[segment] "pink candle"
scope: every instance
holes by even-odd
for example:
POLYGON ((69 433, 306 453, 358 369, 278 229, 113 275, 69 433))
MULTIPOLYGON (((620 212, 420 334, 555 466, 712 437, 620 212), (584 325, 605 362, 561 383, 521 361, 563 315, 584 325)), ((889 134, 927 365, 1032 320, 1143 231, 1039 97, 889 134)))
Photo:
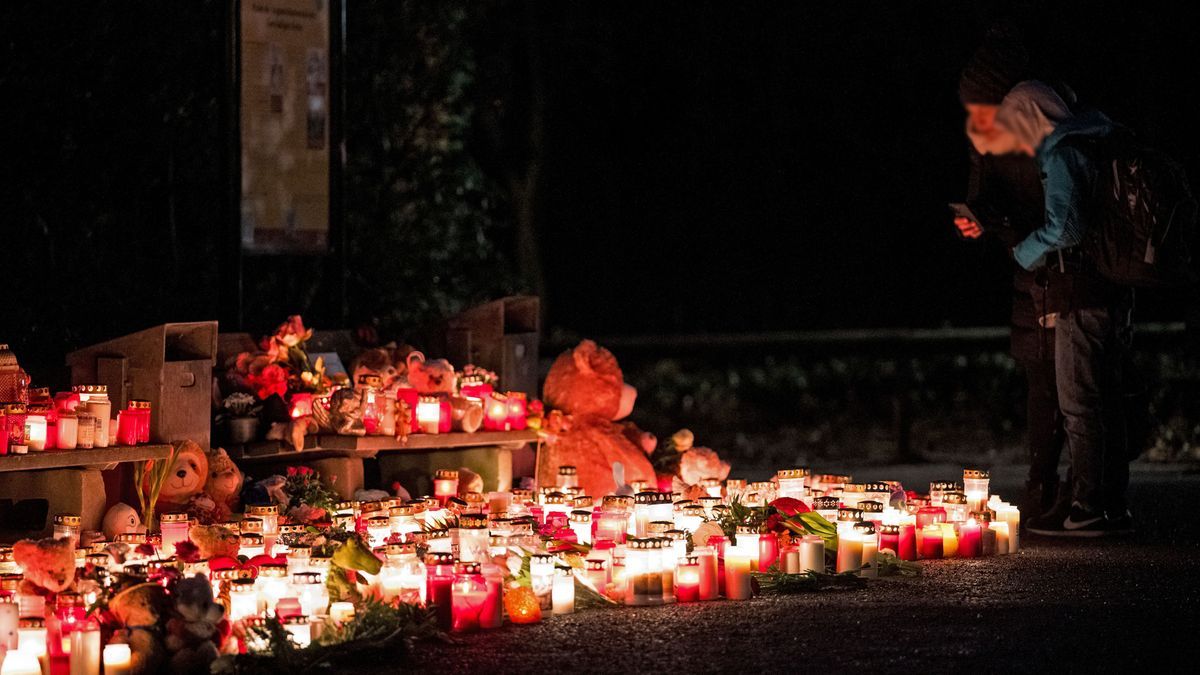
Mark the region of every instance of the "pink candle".
POLYGON ((942 557, 943 553, 943 541, 941 529, 939 525, 935 523, 931 523, 922 530, 921 557, 928 559, 938 559, 942 557))
POLYGON ((887 550, 898 556, 900 547, 899 543, 900 535, 900 526, 896 525, 882 525, 880 529, 879 542, 879 549, 881 552, 887 550))
POLYGON ((903 524, 899 526, 898 543, 898 557, 903 560, 910 561, 917 560, 916 533, 915 526, 911 524, 903 524))
POLYGON ((696 547, 693 551, 697 559, 699 571, 698 586, 698 599, 703 601, 717 599, 720 594, 720 584, 718 578, 718 560, 716 550, 710 546, 696 547))
POLYGON ((438 626, 443 630, 450 630, 453 624, 452 617, 452 588, 454 580, 453 569, 453 555, 449 553, 431 553, 426 555, 427 583, 427 601, 435 607, 438 626))
POLYGON ((513 430, 525 430, 527 423, 527 406, 526 395, 522 392, 507 392, 506 396, 507 410, 507 419, 509 427, 513 430))
POLYGON ((690 556, 679 560, 677 567, 674 582, 674 589, 677 602, 693 602, 699 599, 699 591, 701 576, 701 568, 698 556, 690 556))
POLYGON ((506 396, 493 392, 484 402, 484 429, 491 431, 506 431, 510 429, 509 412, 506 396))
POLYGON ((779 552, 779 545, 777 536, 772 533, 764 533, 759 535, 759 554, 755 570, 763 572, 767 571, 771 565, 775 563, 778 558, 779 552))
POLYGON ((961 525, 958 546, 958 556, 964 558, 974 558, 979 556, 981 544, 981 530, 978 522, 974 519, 969 519, 961 525))

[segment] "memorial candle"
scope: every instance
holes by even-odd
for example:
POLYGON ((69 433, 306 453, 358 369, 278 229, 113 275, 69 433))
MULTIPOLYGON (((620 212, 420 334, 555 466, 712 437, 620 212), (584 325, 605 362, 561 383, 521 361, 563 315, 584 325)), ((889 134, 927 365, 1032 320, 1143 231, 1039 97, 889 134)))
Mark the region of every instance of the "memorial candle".
POLYGON ((457 470, 439 469, 434 472, 433 483, 434 495, 437 499, 440 506, 444 508, 448 502, 450 498, 456 496, 458 491, 459 474, 457 470))
POLYGON ((876 556, 878 549, 878 538, 875 525, 872 521, 864 521, 855 525, 855 533, 861 541, 862 546, 860 576, 870 578, 878 577, 878 570, 876 556))
POLYGON ((506 571, 498 565, 488 563, 481 566, 481 573, 484 579, 486 591, 485 598, 479 614, 480 628, 487 630, 499 628, 503 625, 503 610, 504 606, 503 593, 503 585, 506 571))
POLYGON ((305 392, 296 392, 291 395, 291 405, 290 416, 294 419, 313 415, 313 394, 305 392))
POLYGON ((0 668, 0 675, 42 675, 43 671, 37 655, 23 650, 12 650, 1 656, 3 664, 0 668))
POLYGON ((989 474, 986 470, 966 469, 963 475, 963 484, 969 510, 977 512, 986 509, 989 495, 989 487, 990 479, 989 474))
POLYGON ((569 515, 569 522, 570 528, 576 537, 576 541, 580 544, 587 545, 592 545, 592 515, 590 511, 582 510, 573 510, 569 515))
POLYGON ((973 518, 970 518, 961 524, 959 532, 958 551, 958 556, 962 558, 974 558, 980 556, 981 538, 981 529, 978 521, 973 518))
POLYGON ((1010 553, 1010 536, 1008 523, 1003 521, 992 521, 989 526, 991 530, 995 531, 996 543, 996 555, 1006 555, 1010 553))
POLYGON ((982 511, 971 514, 980 523, 980 556, 991 556, 997 554, 997 531, 991 528, 991 515, 989 511, 982 511))
POLYGON ((595 590, 603 594, 607 585, 608 577, 608 569, 606 560, 597 558, 589 558, 584 561, 585 567, 585 577, 595 590))
POLYGON ((931 523, 922 529, 921 553, 921 558, 932 559, 938 559, 943 557, 943 544, 941 527, 939 523, 931 523))
POLYGON ((676 567, 674 582, 674 592, 677 602, 693 602, 699 600, 700 570, 699 558, 695 556, 687 556, 678 560, 676 567))
POLYGON ((899 539, 900 525, 896 524, 882 524, 879 530, 879 552, 888 552, 898 557, 899 553, 899 539))
POLYGON ((524 430, 527 425, 527 401, 525 393, 521 392, 509 391, 506 395, 507 417, 507 424, 509 429, 514 430, 524 430))
POLYGON ((752 563, 758 558, 758 534, 755 528, 751 528, 739 526, 737 530, 737 540, 735 544, 726 547, 724 558, 725 597, 731 600, 746 600, 752 597, 751 574, 752 563))
POLYGON ((454 558, 452 554, 438 552, 426 554, 427 603, 435 606, 437 624, 442 630, 449 631, 452 626, 452 587, 454 579, 454 558))
POLYGON ((480 629, 480 613, 487 598, 487 588, 478 563, 470 562, 460 562, 455 567, 455 573, 451 591, 452 620, 451 630, 455 632, 471 632, 480 629))
POLYGON ((124 643, 108 643, 103 650, 103 655, 104 675, 127 675, 131 672, 132 664, 132 654, 129 645, 124 643))
POLYGON ((235 579, 230 582, 230 593, 229 616, 230 620, 235 622, 245 618, 258 615, 260 610, 260 595, 256 587, 256 579, 235 579))
POLYGON ((506 397, 502 394, 494 392, 484 400, 484 429, 491 431, 506 431, 510 430, 509 412, 506 397))
POLYGON ((939 525, 942 531, 943 543, 943 556, 946 558, 952 558, 957 556, 958 544, 956 525, 953 523, 940 523, 939 525))
POLYGON ((946 521, 953 523, 962 523, 967 519, 969 512, 967 505, 967 498, 965 493, 949 491, 943 494, 941 507, 946 511, 946 521))
POLYGON ((339 601, 331 604, 329 610, 329 618, 335 623, 340 625, 354 619, 356 612, 353 602, 339 601))
POLYGON ((421 396, 418 401, 416 411, 416 418, 418 421, 421 432, 429 434, 435 434, 439 433, 441 422, 441 415, 442 409, 438 397, 434 396, 421 396))
POLYGON ((561 568, 556 570, 552 588, 552 598, 553 614, 558 615, 574 613, 575 594, 574 577, 571 569, 561 568))
POLYGON ((543 611, 553 610, 553 588, 555 564, 553 555, 542 553, 536 553, 531 556, 530 567, 531 586, 538 599, 543 611))
POLYGON ((806 480, 811 472, 806 468, 780 470, 776 473, 777 493, 778 497, 787 497, 799 500, 804 500, 806 493, 806 480))
POLYGON ((101 662, 101 633, 99 624, 90 619, 74 629, 70 636, 70 665, 69 669, 70 675, 99 675, 101 662))
POLYGON ((174 512, 160 514, 160 528, 162 536, 162 553, 167 556, 174 555, 176 551, 176 545, 189 540, 190 519, 187 513, 174 512))
POLYGON ((713 600, 719 597, 718 565, 717 552, 710 546, 697 546, 693 550, 698 563, 699 580, 698 585, 698 599, 702 601, 713 600))
POLYGON ((824 540, 818 535, 803 535, 799 541, 800 561, 800 573, 810 572, 824 573, 826 568, 824 540))
MULTIPOLYGON (((844 534, 839 532, 835 571, 838 573, 859 571, 862 567, 863 543, 862 539, 854 523, 844 534)), ((840 527, 843 522, 839 522, 840 527)))

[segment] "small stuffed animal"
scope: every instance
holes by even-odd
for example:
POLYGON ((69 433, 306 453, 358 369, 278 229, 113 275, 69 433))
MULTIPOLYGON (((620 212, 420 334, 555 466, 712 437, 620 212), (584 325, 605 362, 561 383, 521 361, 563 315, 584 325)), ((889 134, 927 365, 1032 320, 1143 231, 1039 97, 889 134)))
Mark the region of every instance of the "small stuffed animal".
POLYGON ((105 538, 109 541, 114 541, 118 534, 135 533, 145 532, 146 530, 136 509, 129 505, 119 501, 107 510, 102 522, 102 528, 105 538))
POLYGON ((362 419, 362 403, 360 394, 352 388, 344 388, 334 392, 330 400, 330 425, 336 434, 347 435, 364 436, 366 432, 362 419))
POLYGON ((428 394, 443 393, 451 395, 456 392, 457 375, 452 365, 446 359, 427 360, 423 353, 418 351, 412 351, 407 358, 407 376, 409 384, 421 394, 428 394))
POLYGON ((383 390, 389 388, 396 379, 398 372, 392 360, 392 356, 387 349, 381 348, 366 350, 356 358, 353 364, 351 372, 351 381, 356 383, 360 381, 360 375, 372 374, 380 375, 383 390))
POLYGON ((205 486, 205 493, 214 501, 216 511, 213 515, 216 521, 225 521, 238 504, 238 499, 243 483, 243 474, 234 462, 230 458, 224 448, 219 448, 208 454, 208 476, 205 486))
POLYGON ((458 470, 459 479, 458 486, 458 496, 462 497, 470 492, 483 493, 484 482, 481 476, 477 473, 465 467, 460 467, 458 470))
POLYGON ((211 583, 200 574, 193 577, 179 580, 174 589, 174 614, 167 622, 166 647, 171 654, 170 665, 172 673, 208 673, 212 662, 217 658, 220 646, 229 632, 229 625, 224 616, 224 606, 214 602, 211 583))
POLYGON ((610 495, 623 485, 640 480, 656 485, 656 476, 647 454, 657 445, 652 436, 644 434, 629 424, 615 423, 631 413, 637 390, 624 382, 622 372, 614 355, 591 340, 585 340, 576 347, 561 354, 552 365, 543 387, 546 403, 557 409, 548 416, 542 428, 548 438, 539 457, 538 476, 556 477, 560 465, 576 465, 578 483, 588 495, 610 495), (623 479, 614 478, 613 472, 616 462, 623 466, 623 479))
POLYGON ((142 583, 130 587, 116 594, 109 602, 109 609, 123 627, 114 634, 114 641, 129 643, 131 652, 131 674, 159 673, 165 664, 166 653, 161 636, 162 620, 170 610, 171 601, 164 588, 156 583, 142 583))
POLYGON ((36 587, 52 593, 58 593, 70 588, 74 580, 76 568, 72 541, 68 538, 58 539, 46 538, 39 540, 20 540, 13 545, 13 559, 23 569, 25 581, 36 587))
POLYGON ((199 549, 199 556, 202 560, 225 556, 234 557, 238 554, 240 543, 238 534, 229 528, 221 525, 211 525, 193 524, 189 530, 189 538, 199 549))
MULTIPOLYGON (((173 465, 161 489, 156 507, 160 513, 170 510, 183 510, 192 497, 204 491, 208 470, 208 460, 204 451, 195 442, 185 440, 180 447, 173 465)), ((148 485, 143 489, 148 493, 148 485)), ((150 480, 148 475, 146 481, 150 480)))

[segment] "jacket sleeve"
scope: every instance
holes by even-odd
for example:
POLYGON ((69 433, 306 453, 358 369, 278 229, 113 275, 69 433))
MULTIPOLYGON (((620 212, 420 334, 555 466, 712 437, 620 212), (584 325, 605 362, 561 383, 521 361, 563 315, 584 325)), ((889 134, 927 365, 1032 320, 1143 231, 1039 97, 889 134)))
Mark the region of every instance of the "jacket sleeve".
POLYGON ((1046 220, 1044 225, 1031 233, 1013 249, 1014 258, 1024 269, 1031 270, 1045 266, 1047 255, 1076 245, 1082 241, 1087 227, 1082 214, 1093 183, 1093 169, 1086 155, 1079 149, 1067 146, 1061 146, 1046 158, 1043 168, 1045 176, 1045 190, 1046 220))

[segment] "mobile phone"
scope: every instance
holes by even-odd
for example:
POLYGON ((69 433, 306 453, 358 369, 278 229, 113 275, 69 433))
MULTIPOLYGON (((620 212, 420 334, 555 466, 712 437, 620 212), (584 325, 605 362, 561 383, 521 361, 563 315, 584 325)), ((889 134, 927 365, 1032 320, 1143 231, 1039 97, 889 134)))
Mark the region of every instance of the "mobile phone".
POLYGON ((949 203, 948 205, 953 212, 956 218, 964 218, 974 222, 982 229, 982 225, 980 221, 965 203, 949 203))

